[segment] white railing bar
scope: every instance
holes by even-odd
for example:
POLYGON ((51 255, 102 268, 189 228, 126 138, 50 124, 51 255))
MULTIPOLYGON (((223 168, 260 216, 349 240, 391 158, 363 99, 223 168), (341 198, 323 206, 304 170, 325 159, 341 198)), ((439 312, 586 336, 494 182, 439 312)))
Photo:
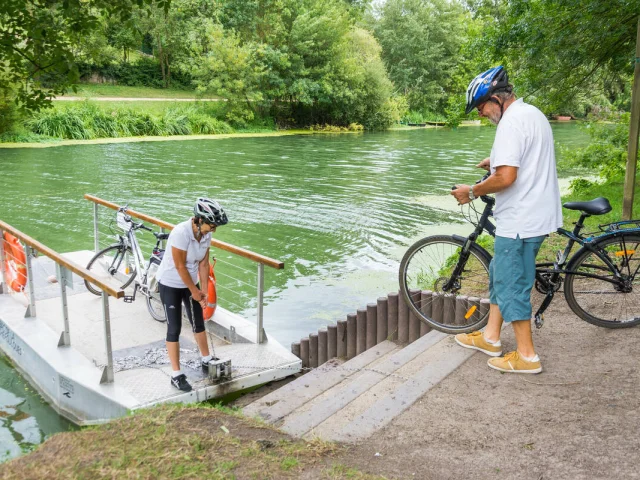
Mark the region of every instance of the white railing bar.
POLYGON ((57 264, 57 276, 60 287, 62 306, 62 311, 64 324, 64 328, 59 341, 58 346, 70 346, 70 332, 68 312, 68 307, 66 285, 66 281, 69 277, 67 269, 61 265, 57 264))
POLYGON ((36 316, 36 307, 35 294, 33 280, 33 271, 32 267, 33 249, 29 245, 25 245, 25 250, 26 254, 27 278, 29 294, 29 305, 25 314, 25 318, 30 318, 36 316))
POLYGON ((4 231, 0 228, 0 268, 1 274, 0 281, 1 279, 0 288, 0 294, 9 294, 9 288, 7 284, 5 268, 5 263, 4 240, 4 231))
POLYGON ((257 338, 257 343, 260 344, 264 342, 263 319, 263 304, 264 282, 264 266, 262 263, 258 263, 258 275, 257 298, 257 338))
POLYGON ((94 209, 93 207, 94 213, 94 245, 96 254, 99 250, 99 233, 98 228, 99 222, 98 209, 98 205, 94 203, 94 209))
POLYGON ((113 383, 114 379, 113 360, 110 319, 109 303, 108 294, 104 291, 102 291, 102 299, 103 319, 105 335, 105 346, 107 361, 107 363, 103 370, 102 379, 101 377, 100 383, 113 383))

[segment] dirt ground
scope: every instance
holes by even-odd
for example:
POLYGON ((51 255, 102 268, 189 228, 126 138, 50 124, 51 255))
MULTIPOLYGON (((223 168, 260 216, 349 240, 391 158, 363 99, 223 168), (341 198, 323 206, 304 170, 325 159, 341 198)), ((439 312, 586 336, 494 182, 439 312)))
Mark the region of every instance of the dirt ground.
MULTIPOLYGON (((639 374, 640 328, 611 330, 590 325, 576 317, 559 294, 548 311, 544 328, 534 331, 534 339, 544 370, 540 375, 504 374, 487 368, 487 356, 478 353, 377 434, 344 453, 337 461, 367 472, 395 478, 444 479, 511 479, 526 480, 559 479, 640 479, 638 452, 640 444, 640 378, 639 374)), ((503 330, 503 349, 514 350, 515 344, 511 328, 503 330)))

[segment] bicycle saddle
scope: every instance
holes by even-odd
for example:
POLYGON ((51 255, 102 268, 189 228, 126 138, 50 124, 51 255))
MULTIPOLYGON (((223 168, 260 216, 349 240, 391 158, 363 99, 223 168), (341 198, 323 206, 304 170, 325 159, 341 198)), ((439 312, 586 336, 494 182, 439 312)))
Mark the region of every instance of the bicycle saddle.
POLYGON ((599 197, 593 200, 584 202, 568 202, 563 205, 564 208, 571 210, 578 210, 590 215, 601 215, 610 212, 612 208, 607 198, 599 197))

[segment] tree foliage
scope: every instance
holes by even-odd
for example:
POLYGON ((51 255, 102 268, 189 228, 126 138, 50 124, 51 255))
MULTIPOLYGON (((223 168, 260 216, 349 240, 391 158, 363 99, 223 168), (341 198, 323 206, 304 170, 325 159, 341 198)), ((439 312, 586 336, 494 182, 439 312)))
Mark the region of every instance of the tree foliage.
POLYGON ((83 38, 99 27, 101 14, 119 18, 123 22, 130 21, 135 5, 154 4, 164 9, 169 9, 170 0, 3 0, 0 4, 0 62, 2 73, 0 89, 11 88, 15 93, 15 99, 23 109, 34 110, 46 105, 50 96, 64 91, 69 85, 78 80, 78 71, 76 63, 75 48, 83 38))
POLYGON ((628 76, 632 73, 637 23, 640 12, 640 0, 610 0, 606 2, 599 0, 511 0, 491 3, 475 2, 476 13, 486 19, 486 29, 476 43, 477 50, 510 66, 520 90, 536 99, 537 103, 549 112, 579 110, 586 100, 593 100, 594 96, 603 95, 613 104, 623 101, 628 94, 628 76))

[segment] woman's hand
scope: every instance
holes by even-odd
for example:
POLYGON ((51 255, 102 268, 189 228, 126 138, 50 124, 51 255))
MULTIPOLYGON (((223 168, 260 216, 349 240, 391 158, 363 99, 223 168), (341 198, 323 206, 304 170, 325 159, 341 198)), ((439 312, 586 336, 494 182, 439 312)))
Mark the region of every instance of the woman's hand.
POLYGON ((203 310, 207 308, 208 298, 208 294, 204 290, 200 290, 201 295, 200 304, 203 309, 203 310))

